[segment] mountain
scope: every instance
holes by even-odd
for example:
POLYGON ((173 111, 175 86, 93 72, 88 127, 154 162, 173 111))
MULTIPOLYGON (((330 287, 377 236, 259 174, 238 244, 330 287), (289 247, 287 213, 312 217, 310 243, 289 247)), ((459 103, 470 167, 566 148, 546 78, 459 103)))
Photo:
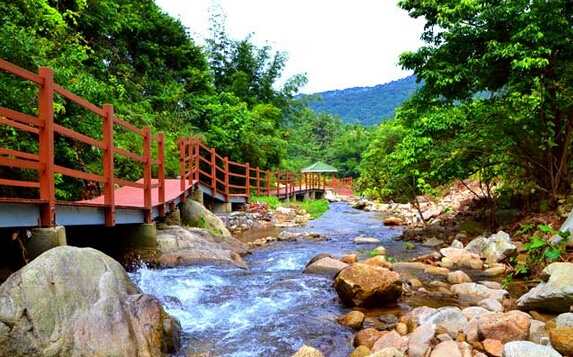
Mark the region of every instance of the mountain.
POLYGON ((340 116, 346 123, 360 123, 364 125, 375 125, 386 119, 391 118, 394 114, 396 108, 403 102, 412 96, 417 87, 415 76, 412 75, 402 79, 371 87, 357 87, 340 90, 336 90, 317 93, 305 97, 310 98, 309 107, 318 112, 324 112, 340 116))

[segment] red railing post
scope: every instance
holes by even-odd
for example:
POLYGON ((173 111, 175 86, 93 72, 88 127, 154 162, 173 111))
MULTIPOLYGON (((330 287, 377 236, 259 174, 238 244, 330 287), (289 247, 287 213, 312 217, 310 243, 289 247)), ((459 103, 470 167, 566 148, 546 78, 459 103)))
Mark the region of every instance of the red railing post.
POLYGON ((40 85, 38 103, 39 110, 38 117, 43 126, 40 128, 39 137, 39 160, 41 165, 39 170, 40 192, 40 199, 44 201, 41 206, 40 219, 40 225, 43 227, 50 227, 55 225, 55 192, 54 169, 54 128, 53 105, 54 87, 53 72, 50 68, 40 67, 39 72, 39 76, 43 79, 43 83, 40 85))
POLYGON ((179 153, 179 165, 180 187, 180 191, 183 192, 186 190, 186 168, 185 170, 186 162, 185 145, 185 141, 182 137, 178 139, 179 153))
POLYGON ((278 198, 280 195, 280 169, 275 173, 276 177, 276 192, 278 198))
POLYGON ((215 196, 217 191, 216 170, 216 152, 215 148, 211 148, 210 150, 210 154, 211 178, 211 188, 213 199, 215 196))
POLYGON ((258 166, 256 169, 256 182, 257 186, 256 191, 258 196, 262 195, 261 194, 260 187, 260 169, 258 166))
POLYGON ((104 187, 105 220, 105 225, 110 227, 115 225, 115 213, 114 180, 114 126, 113 128, 114 112, 112 104, 104 104, 103 107, 104 114, 103 121, 103 143, 104 147, 103 168, 103 175, 105 180, 104 187))
POLYGON ((191 187, 193 186, 194 174, 194 160, 193 162, 194 155, 198 155, 198 150, 196 153, 195 139, 190 137, 187 140, 187 145, 186 143, 188 155, 188 165, 189 169, 187 173, 189 186, 191 187))
POLYGON ((224 181, 224 186, 226 201, 229 201, 230 194, 229 181, 229 161, 227 156, 225 156, 224 159, 224 176, 225 174, 224 181))
POLYGON ((165 137, 163 133, 159 133, 157 137, 158 159, 158 177, 159 183, 158 190, 159 212, 161 217, 165 216, 165 137))
POLYGON ((266 186, 267 196, 270 196, 270 174, 271 176, 270 170, 266 170, 265 176, 266 180, 266 186))
POLYGON ((201 148, 199 139, 195 139, 194 142, 195 152, 195 156, 194 160, 195 160, 193 167, 193 171, 195 179, 195 180, 199 185, 200 177, 200 150, 201 148))
POLYGON ((145 215, 144 217, 145 223, 152 223, 152 169, 151 146, 151 130, 149 127, 145 127, 143 136, 144 138, 144 201, 145 215))
POLYGON ((250 164, 248 163, 247 162, 245 167, 246 185, 246 192, 247 198, 250 197, 250 186, 251 182, 250 173, 250 164))

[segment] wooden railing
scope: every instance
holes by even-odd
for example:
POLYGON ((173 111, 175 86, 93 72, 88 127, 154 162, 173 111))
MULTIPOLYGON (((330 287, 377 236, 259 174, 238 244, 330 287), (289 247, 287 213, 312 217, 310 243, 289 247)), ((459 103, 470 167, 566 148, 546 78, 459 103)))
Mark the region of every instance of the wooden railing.
MULTIPOLYGON (((52 69, 42 66, 37 74, 0 59, 0 70, 35 84, 38 88, 38 106, 37 115, 27 114, 0 106, 0 123, 20 131, 31 133, 37 137, 37 153, 25 152, 8 148, 0 147, 0 166, 37 171, 38 181, 30 181, 0 177, 0 186, 6 186, 38 190, 38 199, 11 197, 0 197, 0 202, 10 202, 40 204, 40 226, 53 226, 55 222, 55 204, 94 205, 86 202, 56 202, 55 173, 81 180, 96 182, 103 186, 103 204, 105 211, 105 224, 112 227, 115 223, 115 210, 119 207, 115 202, 116 186, 130 187, 142 190, 143 200, 144 221, 150 223, 152 219, 152 209, 157 208, 160 216, 164 216, 166 209, 165 141, 163 133, 153 134, 149 127, 139 128, 117 116, 111 103, 100 107, 73 93, 55 83, 52 69), (55 135, 81 142, 102 152, 102 175, 54 164, 55 135), (79 133, 54 121, 54 99, 56 95, 83 108, 101 119, 101 140, 79 133), (143 180, 131 181, 114 175, 115 156, 121 156, 142 166, 143 180), (118 127, 142 139, 142 155, 119 147, 116 143, 115 132, 118 127), (154 205, 153 200, 154 188, 157 197, 154 205), (156 178, 151 177, 155 170, 156 178)), ((291 172, 264 170, 249 164, 231 161, 195 138, 182 138, 178 141, 180 162, 179 169, 180 190, 183 194, 198 184, 208 187, 213 196, 222 195, 227 202, 234 197, 248 197, 253 194, 266 195, 289 196, 297 191, 323 189, 327 186, 325 178, 315 174, 296 174, 291 172)), ((337 182, 348 183, 343 180, 337 182)))
POLYGON ((153 135, 149 127, 140 129, 115 115, 112 104, 105 104, 100 107, 89 102, 55 83, 52 68, 41 67, 36 74, 0 59, 0 69, 35 84, 38 88, 38 109, 37 116, 29 115, 0 106, 0 123, 22 131, 34 134, 38 137, 38 154, 0 148, 0 165, 15 168, 37 170, 38 182, 32 182, 0 178, 0 185, 16 187, 34 188, 39 190, 39 199, 33 201, 40 203, 40 226, 53 226, 55 219, 55 207, 56 203, 54 175, 58 174, 84 180, 97 182, 103 185, 106 225, 114 225, 115 220, 114 185, 134 187, 143 190, 144 200, 145 222, 151 222, 152 198, 152 189, 157 188, 159 212, 163 213, 165 209, 165 167, 164 138, 163 134, 153 135), (103 171, 101 175, 78 170, 54 164, 54 138, 56 134, 91 146, 103 152, 103 171), (101 118, 102 139, 100 140, 75 131, 54 122, 54 98, 56 94, 101 118), (120 155, 143 166, 143 182, 126 180, 114 175, 114 155, 120 155), (143 139, 143 155, 115 146, 114 129, 119 126, 143 139), (157 183, 152 182, 153 166, 157 166, 157 183), (157 159, 152 158, 152 145, 157 145, 157 159))

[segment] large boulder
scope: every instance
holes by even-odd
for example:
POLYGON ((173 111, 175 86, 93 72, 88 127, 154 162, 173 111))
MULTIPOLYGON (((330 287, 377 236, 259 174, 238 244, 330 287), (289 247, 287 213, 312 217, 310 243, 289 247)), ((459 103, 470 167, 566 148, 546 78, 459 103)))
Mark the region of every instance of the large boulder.
POLYGON ((470 252, 479 255, 486 260, 486 263, 491 265, 501 261, 517 253, 517 247, 513 243, 509 235, 505 231, 500 231, 487 238, 483 237, 477 237, 468 244, 465 249, 470 252))
POLYGON ((174 353, 179 343, 179 325, 163 309, 158 300, 151 296, 143 294, 129 279, 125 271, 117 261, 94 249, 63 246, 49 250, 15 273, 0 287, 0 356, 160 356, 164 353, 174 353))
POLYGON ((503 357, 560 357, 562 355, 549 346, 540 345, 527 341, 515 341, 504 344, 503 357))
POLYGON ((356 263, 340 271, 335 280, 334 286, 343 303, 350 306, 379 306, 387 303, 396 301, 402 294, 402 285, 399 274, 384 268, 360 263, 356 263))
POLYGON ((564 312, 569 311, 569 307, 573 304, 573 263, 564 263, 560 262, 548 265, 543 271, 545 281, 539 284, 517 300, 517 304, 519 308, 527 310, 532 309, 538 309, 556 312, 564 312))
POLYGON ((449 248, 442 248, 440 251, 443 257, 441 261, 441 266, 448 268, 461 268, 478 269, 482 269, 483 263, 479 255, 470 252, 465 249, 455 248, 447 247, 449 248))
POLYGON ((304 273, 311 274, 322 275, 328 277, 332 279, 337 275, 339 271, 349 266, 349 265, 339 260, 329 257, 325 257, 310 264, 304 269, 304 273))
POLYGON ((193 228, 177 226, 167 226, 157 231, 157 240, 160 253, 159 262, 161 266, 168 267, 203 264, 229 264, 244 268, 248 267, 239 254, 244 253, 242 243, 232 237, 222 239, 213 235, 211 232, 200 228, 193 228))
POLYGON ((426 323, 417 327, 409 336, 408 349, 408 353, 410 357, 424 357, 429 349, 431 345, 433 339, 436 332, 436 325, 432 323, 426 323))
POLYGON ((496 314, 494 313, 481 316, 478 321, 478 331, 481 339, 495 339, 505 343, 512 341, 527 340, 529 336, 531 317, 525 313, 515 310, 510 312, 496 314))
POLYGON ((558 351, 567 356, 573 355, 573 313, 565 313, 556 317, 556 320, 552 321, 547 324, 549 331, 549 335, 552 346, 558 351))
POLYGON ((456 338, 459 332, 463 331, 465 327, 468 322, 465 316, 459 308, 455 307, 443 307, 438 309, 432 314, 423 320, 422 319, 422 324, 432 324, 448 333, 452 338, 456 338))
POLYGON ((496 300, 502 302, 505 297, 509 295, 508 291, 501 289, 491 289, 484 285, 475 283, 462 283, 460 284, 456 284, 451 287, 451 291, 457 295, 461 302, 472 304, 477 304, 482 300, 491 298, 496 300))
POLYGON ((184 225, 194 227, 207 229, 210 232, 216 237, 227 238, 231 237, 231 233, 226 227, 225 223, 213 213, 206 208, 200 203, 194 200, 188 199, 180 206, 181 220, 184 225))

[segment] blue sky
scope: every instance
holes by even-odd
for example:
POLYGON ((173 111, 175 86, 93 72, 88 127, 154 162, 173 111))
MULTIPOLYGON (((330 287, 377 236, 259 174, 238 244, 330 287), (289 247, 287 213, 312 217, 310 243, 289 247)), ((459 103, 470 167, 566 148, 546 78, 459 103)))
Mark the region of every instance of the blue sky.
MULTIPOLYGON (((228 31, 233 38, 243 38, 254 32, 254 41, 259 44, 268 43, 276 49, 287 51, 289 58, 285 72, 285 77, 298 73, 306 73, 310 81, 302 91, 306 93, 359 86, 370 86, 388 82, 410 74, 399 67, 397 63, 399 54, 405 51, 417 49, 421 44, 420 35, 423 28, 423 21, 410 18, 405 11, 399 9, 396 0, 216 0, 226 13, 228 31)), ((155 0, 165 11, 181 20, 200 45, 208 34, 209 22, 209 9, 215 0, 155 0)))

